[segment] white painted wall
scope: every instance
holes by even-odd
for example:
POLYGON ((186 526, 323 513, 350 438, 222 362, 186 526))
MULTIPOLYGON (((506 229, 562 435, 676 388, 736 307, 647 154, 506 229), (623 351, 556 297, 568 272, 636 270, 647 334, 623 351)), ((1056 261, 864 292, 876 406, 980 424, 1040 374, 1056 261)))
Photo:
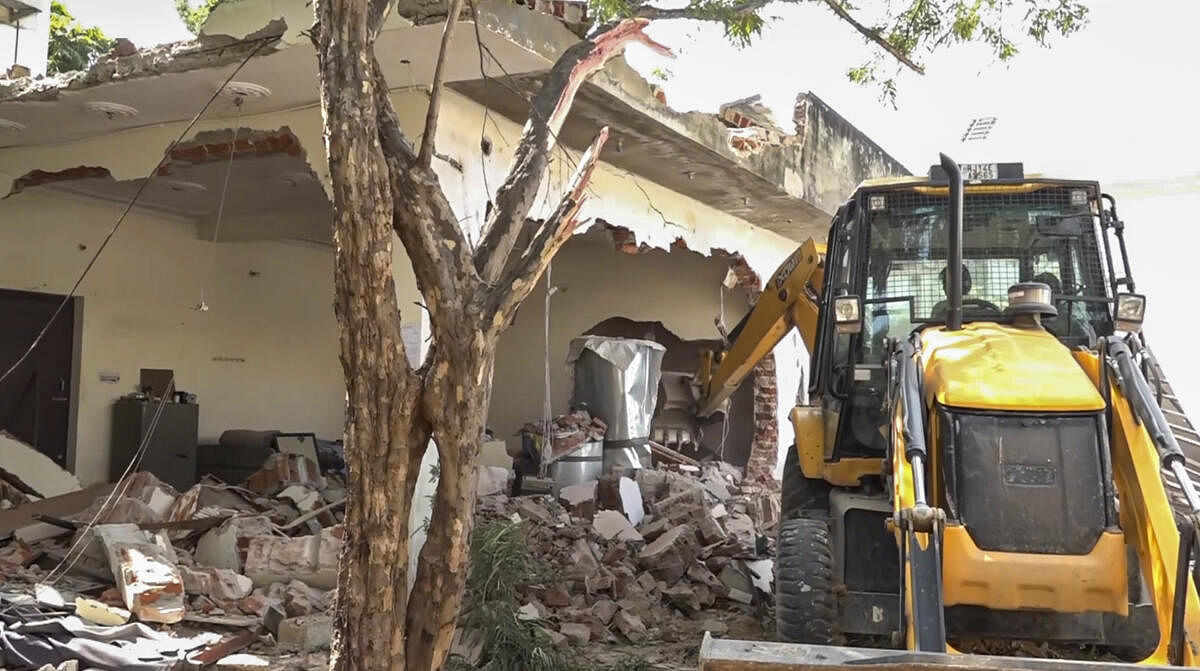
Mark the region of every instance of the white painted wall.
MULTIPOLYGON (((553 263, 551 281, 558 290, 550 299, 550 361, 552 410, 557 414, 569 410, 571 387, 570 369, 566 361, 569 342, 610 317, 624 317, 634 321, 659 322, 684 341, 719 337, 712 320, 722 311, 719 292, 728 264, 688 251, 663 252, 657 250, 635 255, 615 251, 604 236, 578 237, 566 244, 553 263)), ((546 277, 542 279, 501 340, 497 355, 489 425, 500 439, 509 439, 525 422, 540 419, 542 411, 546 351, 545 328, 546 277)), ((730 328, 744 315, 748 307, 744 290, 725 291, 725 320, 730 328)))
MULTIPOLYGON (((303 248, 277 243, 223 243, 218 246, 219 279, 209 293, 213 311, 202 315, 187 309, 198 300, 197 280, 203 270, 193 256, 211 249, 183 222, 152 222, 144 215, 130 219, 97 268, 109 276, 89 278, 96 296, 85 303, 85 328, 99 329, 85 336, 84 387, 91 385, 105 364, 93 342, 123 341, 116 351, 142 354, 125 367, 176 367, 181 387, 200 394, 203 437, 233 426, 285 427, 294 417, 326 435, 339 435, 344 399, 332 310, 331 259, 328 248, 303 248), (310 320, 316 338, 303 347, 293 333, 285 344, 270 347, 267 326, 293 325, 310 320), (253 363, 214 365, 211 356, 235 356, 238 349, 254 351, 253 363), (258 299, 290 313, 270 324, 254 309, 258 299), (138 333, 150 333, 155 325, 178 330, 181 335, 144 343, 138 333), (169 269, 170 286, 126 290, 169 269), (142 300, 145 310, 133 311, 117 302, 117 293, 142 300), (236 400, 221 400, 224 384, 248 390, 236 400), (119 316, 96 318, 113 326, 91 327, 90 317, 118 308, 119 316), (264 265, 255 285, 245 276, 251 264, 264 265), (158 259, 143 262, 139 254, 148 249, 161 250, 158 259), (240 328, 242 318, 259 326, 255 332, 240 328), (223 306, 235 312, 224 323, 223 306), (247 287, 263 288, 262 294, 244 292, 247 287)), ((666 250, 677 238, 704 254, 715 248, 741 253, 761 276, 768 277, 796 243, 653 183, 602 163, 594 174, 582 219, 600 219, 634 230, 638 242, 666 250)), ((63 291, 85 261, 72 240, 88 234, 95 242, 115 217, 113 210, 24 194, 0 203, 0 241, 6 242, 3 254, 38 260, 0 268, 0 286, 29 287, 45 283, 44 291, 63 291)), ((442 159, 434 162, 443 186, 471 239, 478 240, 486 200, 503 181, 522 128, 493 113, 484 127, 485 108, 451 91, 446 91, 437 149, 462 163, 461 172, 442 159), (493 153, 485 159, 479 150, 481 132, 492 140, 493 153)), ((34 169, 53 171, 81 165, 104 165, 119 181, 148 175, 183 123, 170 123, 114 133, 84 141, 0 151, 0 192, 7 192, 10 181, 34 169)), ((683 274, 661 288, 678 299, 646 304, 624 317, 693 323, 676 332, 683 337, 709 337, 716 308, 716 283, 683 274)), ((287 125, 307 150, 308 163, 324 183, 327 177, 318 107, 242 117, 241 126, 270 131, 287 125)), ((107 449, 97 456, 96 427, 107 446, 107 405, 118 392, 90 391, 80 413, 80 475, 87 482, 107 475, 107 449)), ((579 156, 557 151, 534 213, 537 217, 553 208, 579 156)), ((797 358, 788 339, 777 350, 780 373, 780 449, 792 442, 787 418, 796 389, 786 365, 797 358)), ((410 271, 397 242, 397 287, 403 320, 420 325, 425 313, 412 305, 418 298, 410 271)), ((411 90, 392 95, 408 136, 418 137, 428 97, 411 90)), ((530 411, 513 407, 502 412, 523 420, 541 413, 541 392, 523 399, 530 411)), ((585 311, 563 323, 585 329, 614 312, 593 317, 585 311)), ((209 118, 199 123, 195 132, 229 127, 231 119, 209 118)), ((559 262, 560 273, 571 264, 559 262)))
MULTIPOLYGON (((200 409, 200 440, 212 440, 229 427, 313 431, 327 438, 341 435, 344 405, 332 303, 332 258, 325 248, 278 242, 212 244, 196 238, 193 224, 135 212, 125 222, 79 289, 84 300, 76 472, 85 485, 108 478, 112 400, 135 389, 141 368, 174 368, 177 388, 198 394, 200 409), (100 371, 120 373, 120 383, 101 383, 100 371), (202 290, 210 311, 195 311, 202 290)), ((39 188, 0 202, 0 287, 65 294, 119 214, 115 207, 64 197, 39 188)))

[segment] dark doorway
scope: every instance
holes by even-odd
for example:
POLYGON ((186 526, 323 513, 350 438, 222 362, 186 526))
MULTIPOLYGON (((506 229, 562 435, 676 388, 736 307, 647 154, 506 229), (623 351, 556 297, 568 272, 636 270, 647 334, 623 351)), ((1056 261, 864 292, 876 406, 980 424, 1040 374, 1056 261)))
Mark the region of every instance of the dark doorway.
POLYGON ((748 461, 753 435, 753 384, 748 380, 731 396, 727 414, 719 413, 702 420, 679 408, 666 409, 667 394, 666 385, 673 374, 689 379, 698 370, 700 349, 720 349, 721 342, 717 340, 683 340, 669 330, 660 322, 640 322, 621 317, 612 317, 597 324, 583 334, 653 340, 666 348, 662 364, 662 380, 652 428, 656 440, 689 456, 700 459, 715 457, 736 466, 745 467, 748 461), (698 440, 698 444, 672 444, 668 437, 676 427, 685 427, 698 440))
MULTIPOLYGON (((76 343, 79 298, 73 298, 58 315, 35 350, 0 385, 0 429, 36 448, 64 468, 69 468, 76 343)), ((0 375, 24 354, 63 300, 64 296, 0 289, 0 375)))

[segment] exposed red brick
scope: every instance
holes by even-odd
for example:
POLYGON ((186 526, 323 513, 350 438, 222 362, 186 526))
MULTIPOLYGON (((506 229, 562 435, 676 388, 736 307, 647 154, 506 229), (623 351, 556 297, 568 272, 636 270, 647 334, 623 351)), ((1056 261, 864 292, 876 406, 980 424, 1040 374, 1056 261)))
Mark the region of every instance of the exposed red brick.
POLYGON ((277 131, 239 131, 237 140, 233 141, 232 133, 228 131, 200 134, 192 141, 180 143, 170 150, 169 156, 170 162, 195 164, 219 160, 228 160, 232 152, 234 158, 258 157, 282 153, 293 156, 300 156, 303 152, 298 140, 286 127, 277 131))
POLYGON ((79 166, 55 172, 50 172, 39 170, 34 170, 13 181, 12 188, 9 195, 18 193, 28 188, 59 182, 108 177, 111 173, 107 168, 91 166, 79 166))

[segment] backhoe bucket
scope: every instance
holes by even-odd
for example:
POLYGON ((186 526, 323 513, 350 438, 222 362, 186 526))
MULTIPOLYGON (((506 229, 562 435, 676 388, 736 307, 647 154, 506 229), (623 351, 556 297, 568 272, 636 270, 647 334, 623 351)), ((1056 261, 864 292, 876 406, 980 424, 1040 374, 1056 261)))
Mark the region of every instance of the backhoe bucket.
POLYGON ((717 639, 706 633, 699 655, 699 671, 989 671, 1082 671, 1159 669, 1164 671, 1174 667, 1102 662, 938 653, 926 653, 892 650, 717 639))

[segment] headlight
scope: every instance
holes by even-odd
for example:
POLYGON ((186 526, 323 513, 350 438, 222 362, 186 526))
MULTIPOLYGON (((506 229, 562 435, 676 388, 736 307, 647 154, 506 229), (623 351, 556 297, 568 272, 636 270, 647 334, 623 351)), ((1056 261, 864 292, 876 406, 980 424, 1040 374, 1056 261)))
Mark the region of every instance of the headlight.
POLYGON ((1116 298, 1115 315, 1116 329, 1134 332, 1140 331, 1145 312, 1146 300, 1145 295, 1133 294, 1118 294, 1116 298))
POLYGON ((841 296, 834 299, 834 315, 838 333, 859 333, 862 327, 861 318, 861 302, 858 296, 841 296))

